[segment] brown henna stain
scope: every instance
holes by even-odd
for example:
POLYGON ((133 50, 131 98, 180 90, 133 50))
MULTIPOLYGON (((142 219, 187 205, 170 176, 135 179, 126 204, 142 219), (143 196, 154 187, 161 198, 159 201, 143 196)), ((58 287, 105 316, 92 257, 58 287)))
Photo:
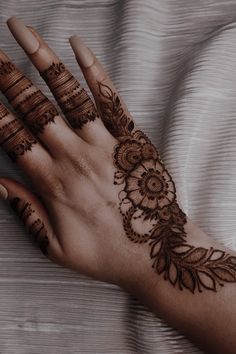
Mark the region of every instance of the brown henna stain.
MULTIPOLYGON (((36 139, 32 135, 17 119, 7 120, 10 114, 4 105, 0 104, 0 119, 1 123, 0 134, 0 144, 2 147, 13 161, 17 161, 18 157, 24 155, 26 151, 31 151, 33 145, 37 143, 36 139), (3 122, 6 118, 6 123, 3 122)), ((0 60, 0 79, 1 89, 3 93, 10 94, 14 88, 14 85, 19 83, 22 79, 22 73, 21 75, 12 62, 0 60)))
POLYGON ((0 145, 5 151, 12 160, 15 161, 19 158, 17 157, 24 155, 26 151, 31 151, 33 145, 37 143, 35 139, 27 129, 22 126, 20 122, 16 119, 2 125, 0 129, 0 145))
POLYGON ((236 258, 220 250, 211 248, 195 247, 187 243, 187 235, 184 228, 187 221, 186 216, 179 206, 176 200, 176 191, 174 183, 170 175, 166 169, 155 147, 142 131, 134 129, 134 124, 131 118, 125 114, 117 94, 106 85, 98 83, 100 99, 100 108, 105 126, 119 142, 115 147, 113 156, 114 164, 117 169, 114 176, 114 184, 123 186, 119 194, 120 202, 119 208, 123 218, 123 225, 127 236, 133 243, 147 243, 150 247, 150 257, 153 261, 152 266, 158 274, 163 274, 165 280, 169 281, 173 286, 178 285, 180 290, 187 289, 192 292, 207 290, 217 291, 217 286, 223 286, 225 282, 236 282, 236 258), (145 232, 140 233, 134 230, 134 224, 140 222, 144 225, 148 222, 145 232))
POLYGON ((50 123, 54 123, 55 117, 60 114, 51 102, 41 91, 37 89, 29 79, 27 79, 23 73, 15 67, 14 63, 1 61, 0 64, 0 78, 1 90, 19 116, 26 124, 35 135, 43 132, 45 126, 50 123), (26 93, 28 89, 29 93, 26 93))
POLYGON ((28 222, 29 217, 33 215, 35 211, 32 207, 32 205, 24 200, 17 197, 15 197, 10 201, 10 205, 11 207, 23 222, 23 223, 27 228, 29 232, 29 234, 33 237, 33 241, 37 244, 44 255, 46 256, 48 255, 48 251, 49 241, 46 229, 44 224, 39 218, 35 218, 33 222, 29 223, 28 222))
POLYGON ((54 63, 47 69, 41 73, 41 75, 51 90, 55 97, 58 103, 69 122, 73 128, 77 129, 81 129, 86 123, 93 121, 97 118, 99 118, 97 111, 92 101, 85 90, 81 87, 79 83, 73 76, 66 68, 63 63, 54 63))

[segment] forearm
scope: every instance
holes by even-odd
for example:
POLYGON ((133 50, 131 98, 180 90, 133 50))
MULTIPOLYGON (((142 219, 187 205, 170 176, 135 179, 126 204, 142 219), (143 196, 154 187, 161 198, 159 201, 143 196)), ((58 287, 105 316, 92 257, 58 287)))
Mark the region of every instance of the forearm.
MULTIPOLYGON (((152 311, 165 320, 172 326, 182 331, 205 350, 214 353, 236 353, 236 284, 222 281, 223 286, 219 285, 216 280, 216 291, 212 291, 201 286, 202 293, 196 288, 194 293, 185 288, 181 291, 179 287, 178 282, 173 286, 168 279, 164 280, 164 273, 159 275, 156 270, 152 268, 150 258, 150 249, 138 245, 136 249, 137 253, 137 260, 134 253, 130 259, 131 267, 130 276, 124 288, 148 306, 152 311)), ((195 225, 188 221, 185 227, 187 238, 187 242, 197 248, 200 247, 207 249, 213 248, 219 250, 223 250, 225 254, 235 256, 236 254, 210 238, 201 230, 195 225)), ((208 283, 209 287, 213 284, 208 283)))

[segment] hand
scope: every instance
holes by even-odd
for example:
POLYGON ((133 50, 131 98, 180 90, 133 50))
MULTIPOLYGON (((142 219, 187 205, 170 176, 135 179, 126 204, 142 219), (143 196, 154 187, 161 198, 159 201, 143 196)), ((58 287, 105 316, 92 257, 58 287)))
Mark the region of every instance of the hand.
POLYGON ((23 186, 9 179, 1 178, 1 192, 9 201, 14 210, 19 214, 33 238, 44 254, 57 263, 97 279, 123 285, 135 278, 138 282, 147 265, 176 287, 194 292, 209 290, 215 291, 226 282, 236 282, 236 258, 225 251, 213 248, 198 247, 188 243, 186 237, 187 218, 177 203, 175 186, 156 149, 147 136, 136 127, 130 114, 110 79, 91 51, 76 37, 71 37, 70 42, 81 69, 95 100, 96 107, 86 92, 54 53, 33 28, 25 27, 16 17, 7 21, 11 31, 51 90, 65 116, 65 120, 54 105, 19 70, 3 52, 0 53, 0 88, 16 112, 16 116, 9 112, 1 103, 0 116, 0 144, 7 153, 25 172, 33 182, 38 195, 34 195, 23 186))

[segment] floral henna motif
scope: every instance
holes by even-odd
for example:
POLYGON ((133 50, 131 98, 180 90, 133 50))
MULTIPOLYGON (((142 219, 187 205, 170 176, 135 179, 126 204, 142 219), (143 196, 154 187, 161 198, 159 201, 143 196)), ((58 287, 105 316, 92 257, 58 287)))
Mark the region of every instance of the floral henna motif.
POLYGON ((66 68, 63 63, 53 63, 48 69, 41 73, 41 75, 51 90, 63 112, 68 120, 72 127, 76 129, 80 129, 87 123, 94 120, 99 117, 96 109, 92 101, 84 89, 80 85, 79 83, 73 76, 66 68))
POLYGON ((236 258, 223 251, 211 248, 207 249, 187 244, 187 236, 184 227, 187 221, 186 215, 180 208, 176 200, 176 189, 171 177, 164 165, 155 147, 144 133, 139 130, 135 130, 132 119, 126 114, 117 95, 106 85, 98 83, 100 95, 100 108, 105 126, 117 139, 118 143, 115 147, 113 156, 116 169, 113 183, 122 187, 119 193, 120 204, 119 208, 123 218, 123 225, 127 236, 133 243, 147 243, 150 248, 150 255, 152 262, 152 266, 158 274, 163 274, 165 280, 169 281, 173 286, 178 285, 180 290, 187 289, 193 293, 197 291, 201 292, 205 289, 216 291, 218 286, 223 286, 225 282, 236 282, 236 258))
POLYGON ((36 135, 43 132, 45 125, 54 122, 55 118, 59 113, 54 106, 42 92, 36 88, 30 80, 26 78, 24 74, 19 71, 11 62, 0 61, 0 78, 1 88, 3 93, 16 111, 21 119, 25 122, 32 132, 36 135))
POLYGON ((134 124, 132 119, 126 115, 120 101, 119 97, 106 85, 98 82, 98 86, 101 99, 99 103, 99 107, 102 114, 104 124, 114 137, 119 138, 130 136, 134 128, 134 124))
POLYGON ((46 229, 44 223, 38 218, 34 219, 34 221, 29 224, 28 225, 28 220, 35 212, 36 211, 32 208, 31 204, 17 197, 11 200, 10 205, 12 208, 18 215, 23 222, 24 225, 27 226, 29 233, 33 238, 33 241, 38 244, 39 247, 44 255, 47 257, 48 253, 47 249, 49 245, 49 242, 46 229))

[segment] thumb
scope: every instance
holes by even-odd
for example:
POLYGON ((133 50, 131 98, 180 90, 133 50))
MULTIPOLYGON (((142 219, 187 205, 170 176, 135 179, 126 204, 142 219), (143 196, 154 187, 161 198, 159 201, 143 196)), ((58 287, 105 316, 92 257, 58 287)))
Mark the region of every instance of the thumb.
POLYGON ((40 199, 27 189, 21 184, 13 180, 6 178, 0 178, 0 198, 8 201, 10 206, 19 217, 22 221, 29 233, 32 239, 33 243, 37 245, 45 256, 47 256, 53 260, 54 254, 60 252, 60 247, 55 235, 54 235, 52 226, 50 222, 48 214, 40 199))

